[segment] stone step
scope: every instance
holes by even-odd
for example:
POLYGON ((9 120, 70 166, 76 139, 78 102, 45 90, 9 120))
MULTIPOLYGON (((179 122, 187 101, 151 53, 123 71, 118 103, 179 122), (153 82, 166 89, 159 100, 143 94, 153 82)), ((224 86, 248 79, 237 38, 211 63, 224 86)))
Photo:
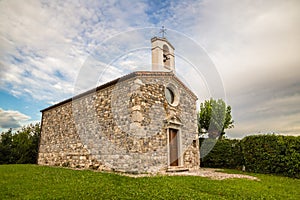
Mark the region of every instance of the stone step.
POLYGON ((171 172, 169 173, 176 172, 182 172, 189 171, 189 169, 188 168, 180 167, 169 167, 166 172, 171 172))

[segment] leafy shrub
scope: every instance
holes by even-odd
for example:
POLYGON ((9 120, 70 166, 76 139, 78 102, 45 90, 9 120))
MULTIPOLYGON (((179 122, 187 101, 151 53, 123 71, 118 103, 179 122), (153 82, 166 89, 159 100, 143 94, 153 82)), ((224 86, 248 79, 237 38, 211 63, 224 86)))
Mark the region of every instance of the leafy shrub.
POLYGON ((246 171, 259 173, 285 175, 289 177, 300 178, 300 137, 273 135, 255 135, 246 137, 242 140, 218 140, 216 144, 209 154, 201 159, 201 167, 227 168, 236 169, 241 169, 243 165, 245 165, 246 171))
POLYGON ((13 134, 11 129, 6 132, 1 133, 0 138, 0 164, 22 164, 31 163, 33 164, 37 162, 38 150, 38 146, 40 134, 40 124, 38 123, 34 125, 32 124, 25 126, 20 130, 13 134))
MULTIPOLYGON (((240 140, 233 140, 225 139, 223 140, 218 140, 214 147, 209 153, 208 155, 202 158, 200 163, 202 168, 203 167, 226 168, 235 169, 241 169, 243 164, 244 164, 242 152, 240 142, 240 140)), ((209 140, 211 139, 207 139, 205 140, 209 140)))
POLYGON ((243 151, 243 154, 245 161, 246 170, 250 172, 266 173, 270 173, 282 175, 292 177, 300 178, 299 170, 300 166, 300 137, 287 136, 269 135, 256 135, 254 136, 249 136, 244 138, 241 143, 243 151))

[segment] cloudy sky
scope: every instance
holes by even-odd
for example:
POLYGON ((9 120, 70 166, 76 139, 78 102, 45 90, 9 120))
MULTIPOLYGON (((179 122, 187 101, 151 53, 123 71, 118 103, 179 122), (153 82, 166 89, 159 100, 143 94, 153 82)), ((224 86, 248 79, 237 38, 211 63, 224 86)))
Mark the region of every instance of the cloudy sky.
POLYGON ((84 1, 2 0, 0 5, 0 131, 18 127, 33 122, 40 121, 41 115, 40 110, 84 90, 135 70, 150 70, 151 55, 150 42, 151 37, 159 35, 159 29, 163 24, 167 29, 167 38, 175 46, 177 75, 193 89, 199 98, 199 103, 211 97, 224 99, 232 108, 232 112, 236 128, 227 131, 228 137, 239 138, 251 134, 276 132, 287 135, 300 135, 300 0, 213 0, 191 1, 187 0, 175 1, 84 1))

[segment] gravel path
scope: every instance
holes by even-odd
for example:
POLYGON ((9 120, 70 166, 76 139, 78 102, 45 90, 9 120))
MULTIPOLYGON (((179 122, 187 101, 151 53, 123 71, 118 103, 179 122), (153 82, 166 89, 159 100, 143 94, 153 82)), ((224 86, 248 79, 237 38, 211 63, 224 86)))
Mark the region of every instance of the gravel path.
POLYGON ((136 178, 141 177, 147 177, 159 175, 168 176, 195 176, 206 177, 210 178, 214 180, 221 180, 235 178, 242 178, 259 181, 260 180, 256 177, 247 175, 239 174, 229 174, 224 172, 220 172, 222 171, 221 169, 201 168, 198 170, 189 171, 181 172, 167 172, 156 174, 120 174, 123 175, 128 176, 136 178))

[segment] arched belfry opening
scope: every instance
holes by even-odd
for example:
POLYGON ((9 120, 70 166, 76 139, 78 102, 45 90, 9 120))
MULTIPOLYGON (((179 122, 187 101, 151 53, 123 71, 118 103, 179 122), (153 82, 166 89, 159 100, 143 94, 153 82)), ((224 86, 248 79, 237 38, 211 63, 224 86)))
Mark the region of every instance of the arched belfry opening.
POLYGON ((174 50, 175 50, 171 43, 164 37, 163 38, 157 37, 155 37, 151 39, 152 47, 152 71, 175 71, 175 63, 174 50))
POLYGON ((170 54, 168 46, 164 44, 163 47, 163 61, 164 65, 168 68, 170 68, 170 54))

